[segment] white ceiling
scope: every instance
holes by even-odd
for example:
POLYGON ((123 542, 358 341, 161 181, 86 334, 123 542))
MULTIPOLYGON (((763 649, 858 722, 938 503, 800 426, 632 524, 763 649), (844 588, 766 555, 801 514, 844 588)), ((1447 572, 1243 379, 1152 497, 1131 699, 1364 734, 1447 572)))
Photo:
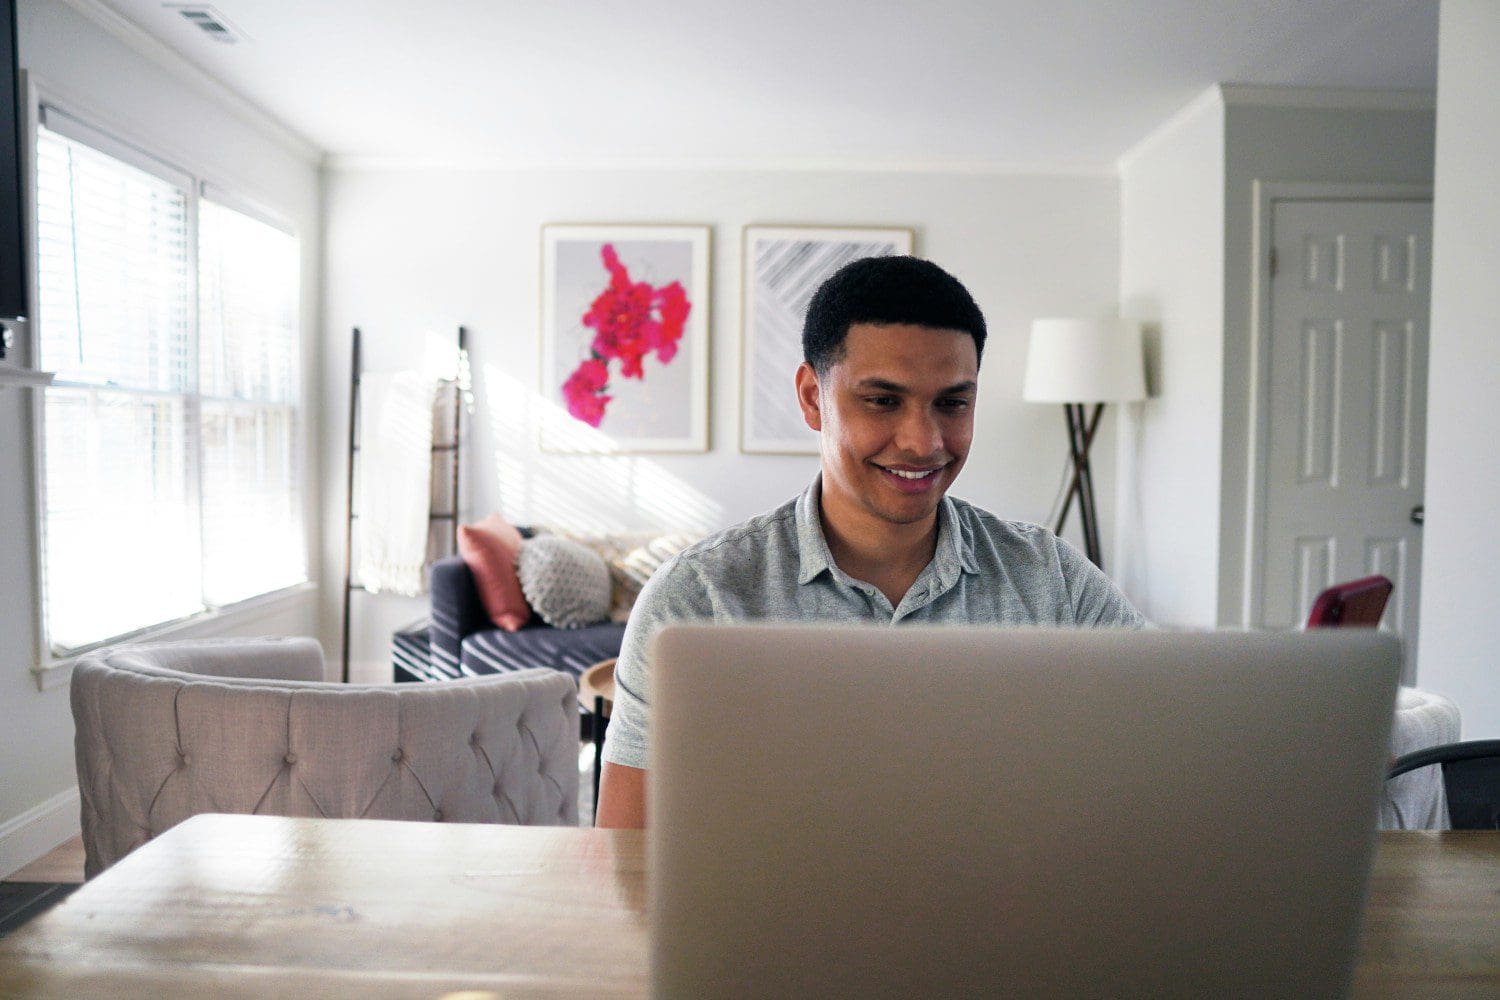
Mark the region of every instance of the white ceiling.
POLYGON ((104 0, 108 6, 337 159, 500 163, 516 165, 692 162, 758 165, 979 166, 1107 170, 1121 154, 1212 83, 1413 89, 1436 86, 1437 0, 735 0, 214 0, 213 6, 249 38, 236 46, 213 42, 160 0, 104 0))

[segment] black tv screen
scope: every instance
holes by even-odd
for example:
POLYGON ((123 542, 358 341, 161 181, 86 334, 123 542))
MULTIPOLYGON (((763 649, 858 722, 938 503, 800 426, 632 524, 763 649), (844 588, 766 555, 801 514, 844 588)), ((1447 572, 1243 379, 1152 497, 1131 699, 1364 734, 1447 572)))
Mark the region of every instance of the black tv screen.
POLYGON ((22 200, 21 139, 16 28, 16 5, 14 0, 0 0, 0 319, 27 316, 22 200))

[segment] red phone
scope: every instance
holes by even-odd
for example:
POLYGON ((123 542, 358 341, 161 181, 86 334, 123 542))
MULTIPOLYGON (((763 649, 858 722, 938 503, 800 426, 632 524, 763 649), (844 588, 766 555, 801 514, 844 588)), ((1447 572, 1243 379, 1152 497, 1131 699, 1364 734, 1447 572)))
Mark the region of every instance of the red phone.
POLYGON ((1336 626, 1377 627, 1393 587, 1392 581, 1380 574, 1330 586, 1320 593, 1313 603, 1307 623, 1307 628, 1336 626))

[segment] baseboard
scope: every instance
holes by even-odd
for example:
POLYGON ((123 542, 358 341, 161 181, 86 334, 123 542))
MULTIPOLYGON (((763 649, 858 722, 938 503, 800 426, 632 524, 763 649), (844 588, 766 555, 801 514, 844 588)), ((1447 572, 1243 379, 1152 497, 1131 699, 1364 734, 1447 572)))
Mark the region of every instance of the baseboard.
POLYGON ((7 877, 80 833, 80 797, 76 787, 66 790, 0 825, 0 878, 7 877))

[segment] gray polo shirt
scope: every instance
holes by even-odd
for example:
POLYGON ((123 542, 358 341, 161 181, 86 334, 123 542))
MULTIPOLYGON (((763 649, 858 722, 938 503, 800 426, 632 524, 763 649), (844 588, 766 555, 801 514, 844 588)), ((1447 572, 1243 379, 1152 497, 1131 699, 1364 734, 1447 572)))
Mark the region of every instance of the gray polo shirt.
POLYGON ((664 624, 679 622, 770 620, 851 623, 994 624, 1000 626, 1063 626, 1143 627, 1145 619, 1095 565, 1049 530, 1035 525, 1003 520, 964 501, 946 496, 939 505, 936 552, 895 609, 879 588, 846 575, 832 560, 821 526, 819 478, 801 496, 775 510, 725 530, 681 552, 656 571, 644 587, 631 612, 615 673, 616 692, 603 759, 636 768, 646 768, 649 721, 649 641, 664 624))

